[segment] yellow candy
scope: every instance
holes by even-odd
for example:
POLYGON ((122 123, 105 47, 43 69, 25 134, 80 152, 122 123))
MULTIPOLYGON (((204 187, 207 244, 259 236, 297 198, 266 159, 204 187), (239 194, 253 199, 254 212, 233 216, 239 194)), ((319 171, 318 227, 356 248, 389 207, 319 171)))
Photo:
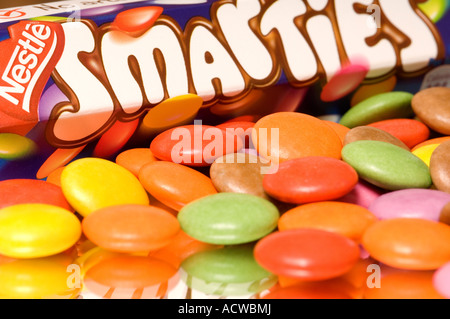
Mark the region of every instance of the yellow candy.
POLYGON ((61 261, 60 255, 42 258, 14 260, 8 263, 0 264, 0 299, 9 299, 13 298, 20 299, 32 299, 49 298, 53 299, 68 298, 76 298, 81 289, 81 280, 71 280, 76 272, 72 272, 70 267, 61 261))
POLYGON ((430 145, 425 145, 416 149, 411 152, 418 157, 427 164, 428 168, 430 165, 430 160, 431 156, 434 151, 440 144, 428 144, 430 145))
POLYGON ((81 236, 81 227, 80 222, 76 216, 71 212, 58 206, 43 204, 20 204, 6 207, 0 210, 0 254, 10 257, 17 258, 33 258, 49 256, 57 254, 66 250, 75 244, 81 236))
POLYGON ((147 193, 137 178, 131 172, 117 164, 104 159, 94 158, 84 158, 75 161, 66 166, 61 175, 61 187, 66 198, 73 208, 79 213, 84 216, 88 215, 92 212, 101 208, 115 205, 128 204, 137 204, 148 205, 149 201, 147 193))
POLYGON ((9 133, 0 133, 0 158, 11 160, 16 159, 24 158, 30 155, 35 151, 36 147, 35 143, 30 139, 26 137, 17 134, 9 133))
POLYGON ((203 104, 203 99, 197 95, 193 94, 187 94, 167 99, 151 109, 143 119, 142 124, 141 131, 162 131, 177 126, 186 124, 192 121, 203 104))
POLYGON ((421 3, 418 4, 419 8, 434 22, 438 22, 443 16, 445 13, 447 9, 447 0, 428 0, 427 2, 421 3))

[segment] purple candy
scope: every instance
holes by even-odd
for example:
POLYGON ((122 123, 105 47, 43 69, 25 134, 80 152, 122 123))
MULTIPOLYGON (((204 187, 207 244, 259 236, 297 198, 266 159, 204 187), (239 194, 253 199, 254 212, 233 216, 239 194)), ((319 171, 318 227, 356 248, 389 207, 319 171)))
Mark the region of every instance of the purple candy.
POLYGON ((440 213, 443 207, 450 202, 450 193, 428 189, 405 189, 388 193, 382 195, 372 202, 368 209, 380 219, 407 218, 420 218, 435 221, 439 221, 440 213))

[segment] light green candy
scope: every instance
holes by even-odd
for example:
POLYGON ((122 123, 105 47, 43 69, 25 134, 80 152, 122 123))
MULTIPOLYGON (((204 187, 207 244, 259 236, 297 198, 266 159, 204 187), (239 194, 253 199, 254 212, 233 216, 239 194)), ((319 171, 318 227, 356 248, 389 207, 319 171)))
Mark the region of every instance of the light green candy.
POLYGON ((9 133, 0 133, 0 158, 10 160, 15 159, 19 159, 24 158, 32 154, 36 150, 36 146, 34 142, 30 139, 26 137, 17 134, 9 133))
POLYGON ((276 283, 277 277, 272 274, 261 267, 256 261, 253 254, 254 244, 239 245, 229 246, 219 249, 200 252, 193 255, 184 260, 181 266, 181 271, 182 277, 189 287, 208 294, 227 296, 232 296, 254 294, 269 288, 276 283))
POLYGON ((448 8, 448 0, 429 0, 423 3, 419 3, 418 6, 433 22, 437 22, 443 17, 446 12, 448 8))
POLYGON ((278 209, 269 201, 259 197, 247 194, 233 193, 219 193, 213 195, 207 196, 190 203, 182 208, 178 214, 178 218, 181 228, 190 236, 200 241, 213 244, 228 245, 248 243, 260 239, 274 230, 277 226, 279 215, 278 209))
POLYGON ((407 92, 389 92, 376 95, 365 100, 354 106, 343 115, 340 121, 341 124, 349 128, 366 125, 375 122, 389 119, 400 118, 407 118, 412 117, 414 113, 411 106, 412 94, 407 92))
POLYGON ((418 157, 406 150, 392 144, 384 142, 364 140, 365 141, 357 141, 346 145, 342 151, 342 159, 354 168, 361 178, 375 185, 388 190, 396 190, 412 188, 429 188, 432 182, 428 166, 418 157))

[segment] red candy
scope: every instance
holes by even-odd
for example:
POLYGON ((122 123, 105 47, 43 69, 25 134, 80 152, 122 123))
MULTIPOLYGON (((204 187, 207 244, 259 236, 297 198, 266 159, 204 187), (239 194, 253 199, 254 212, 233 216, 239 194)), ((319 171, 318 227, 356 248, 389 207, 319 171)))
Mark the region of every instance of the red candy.
POLYGON ((335 101, 339 99, 344 97, 352 92, 362 83, 370 69, 369 65, 364 61, 359 61, 355 63, 345 66, 334 75, 330 80, 324 87, 321 94, 321 100, 328 102, 335 101))
POLYGON ((164 8, 153 6, 146 7, 136 8, 124 11, 118 14, 117 15, 113 23, 114 26, 120 30, 125 32, 134 34, 139 35, 150 29, 161 14, 164 8))
POLYGON ((18 204, 33 203, 39 203, 53 205, 61 207, 71 211, 74 211, 65 198, 60 187, 46 181, 26 179, 11 179, 11 180, 0 181, 0 208, 2 208, 18 204))
POLYGON ((180 126, 163 132, 154 138, 149 148, 157 159, 193 166, 208 166, 212 164, 215 159, 227 154, 236 152, 243 148, 243 143, 241 139, 235 135, 216 127, 205 125, 189 125, 185 126, 180 126))
POLYGON ((252 145, 252 141, 251 139, 252 129, 256 123, 248 121, 243 121, 241 122, 228 122, 215 126, 226 131, 228 130, 229 131, 241 138, 242 141, 244 141, 244 148, 249 149, 252 145))
POLYGON ((118 121, 106 132, 102 136, 98 142, 93 152, 94 156, 105 158, 109 157, 122 149, 132 136, 136 130, 139 124, 139 120, 135 120, 130 122, 122 122, 118 121))
POLYGON ((416 120, 410 119, 390 119, 369 124, 368 126, 375 127, 387 132, 401 140, 404 143, 410 148, 412 148, 418 144, 423 142, 427 140, 430 134, 429 128, 424 124, 416 120))
POLYGON ((358 182, 358 176, 355 170, 349 165, 341 160, 325 157, 305 157, 287 161, 280 164, 278 170, 275 174, 268 174, 264 176, 263 183, 263 187, 268 194, 277 199, 286 202, 297 204, 336 199, 345 195, 351 191, 358 182))
POLYGON ((353 241, 341 235, 325 231, 313 229, 295 229, 272 233, 259 241, 255 247, 254 254, 257 261, 261 266, 274 274, 308 280, 323 280, 337 277, 347 272, 355 265, 359 258, 360 252, 357 244, 353 241))

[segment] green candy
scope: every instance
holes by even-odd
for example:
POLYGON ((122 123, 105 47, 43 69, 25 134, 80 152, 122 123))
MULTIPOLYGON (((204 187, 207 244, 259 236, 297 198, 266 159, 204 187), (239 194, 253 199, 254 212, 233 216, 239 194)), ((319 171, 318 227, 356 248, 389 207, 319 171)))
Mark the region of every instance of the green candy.
POLYGON ((181 276, 186 283, 188 287, 209 294, 228 296, 233 296, 251 294, 255 294, 271 287, 276 283, 277 277, 264 269, 256 262, 253 253, 254 244, 228 246, 220 249, 205 251, 197 253, 185 259, 181 265, 181 276))
POLYGON ((343 115, 340 121, 341 124, 349 128, 366 125, 371 123, 389 119, 400 118, 408 118, 414 115, 411 105, 413 94, 406 92, 389 92, 376 95, 365 100, 354 106, 343 115))
POLYGON ((342 151, 342 159, 354 168, 362 179, 387 190, 397 190, 411 188, 429 188, 432 182, 428 166, 419 158, 409 151, 389 143, 377 141, 361 140, 346 145, 342 151))
POLYGON ((253 195, 237 193, 218 193, 218 194, 207 196, 190 203, 182 208, 178 214, 178 218, 181 228, 190 236, 200 241, 213 244, 224 245, 230 245, 248 243, 260 239, 274 230, 277 226, 279 216, 279 212, 275 205, 267 200, 253 195))
POLYGON ((0 158, 9 160, 20 159, 27 157, 34 153, 36 149, 35 143, 30 139, 26 137, 17 134, 9 133, 0 133, 0 158))

